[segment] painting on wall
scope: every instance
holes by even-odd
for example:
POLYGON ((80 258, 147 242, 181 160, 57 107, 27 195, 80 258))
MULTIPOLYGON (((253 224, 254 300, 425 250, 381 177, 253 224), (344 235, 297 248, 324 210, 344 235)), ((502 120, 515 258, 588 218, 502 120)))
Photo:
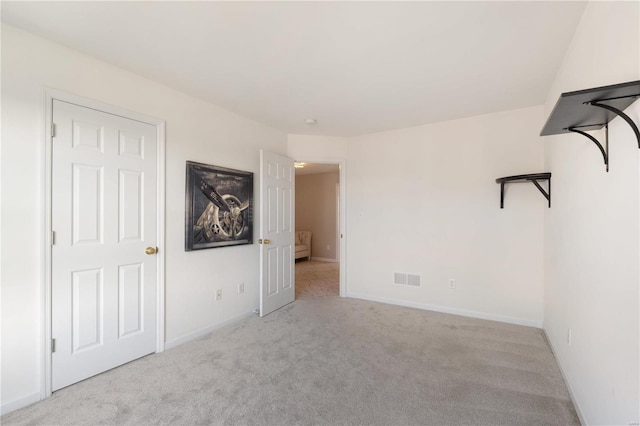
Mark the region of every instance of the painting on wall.
POLYGON ((186 224, 185 251, 247 244, 252 244, 253 230, 253 173, 187 161, 186 166, 186 224))

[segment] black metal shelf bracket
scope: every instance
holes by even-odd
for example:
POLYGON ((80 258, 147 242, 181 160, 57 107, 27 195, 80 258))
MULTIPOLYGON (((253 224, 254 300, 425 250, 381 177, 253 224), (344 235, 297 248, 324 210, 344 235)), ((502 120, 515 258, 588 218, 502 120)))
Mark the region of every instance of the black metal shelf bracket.
MULTIPOLYGON (((630 117, 620 110, 609 105, 601 103, 604 101, 624 98, 626 97, 619 97, 612 99, 605 99, 588 102, 586 103, 593 106, 605 109, 612 112, 626 121, 632 129, 634 133, 638 143, 638 147, 640 148, 640 131, 637 126, 630 117)), ((640 94, 634 94, 636 95, 625 96, 631 98, 636 98, 640 97, 640 94)))
POLYGON ((496 179, 496 183, 501 184, 500 209, 504 208, 505 184, 511 182, 522 182, 527 181, 532 182, 545 198, 547 199, 549 209, 551 206, 551 173, 539 173, 535 174, 531 174, 510 176, 496 179), (547 191, 542 187, 538 181, 544 181, 547 180, 547 191))
POLYGON ((640 98, 640 80, 572 92, 562 93, 541 132, 541 136, 557 135, 570 132, 579 134, 587 138, 597 146, 603 157, 607 172, 609 171, 609 156, 608 124, 616 117, 620 117, 631 127, 640 148, 640 131, 637 124, 623 111, 640 98), (600 129, 605 126, 605 142, 604 146, 593 136, 586 132, 600 129))
POLYGON ((609 170, 609 155, 608 148, 609 150, 608 135, 608 126, 609 125, 605 124, 605 147, 603 147, 601 143, 593 136, 585 132, 574 127, 568 127, 566 130, 582 135, 590 140, 598 147, 602 154, 607 173, 609 170))

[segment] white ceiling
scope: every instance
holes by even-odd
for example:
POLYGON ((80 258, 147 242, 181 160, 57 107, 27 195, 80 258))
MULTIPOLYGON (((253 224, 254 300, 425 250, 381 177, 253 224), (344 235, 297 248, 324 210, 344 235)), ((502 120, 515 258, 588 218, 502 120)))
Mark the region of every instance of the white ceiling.
POLYGON ((2 1, 2 21, 58 42, 289 133, 351 136, 542 104, 583 11, 585 2, 538 1, 412 2, 20 2, 2 1), (315 118, 319 124, 310 128, 303 123, 306 118, 315 118))

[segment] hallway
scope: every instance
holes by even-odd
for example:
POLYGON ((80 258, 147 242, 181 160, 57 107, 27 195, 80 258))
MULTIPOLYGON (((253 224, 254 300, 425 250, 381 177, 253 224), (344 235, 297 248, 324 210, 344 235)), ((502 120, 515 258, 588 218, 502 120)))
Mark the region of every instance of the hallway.
POLYGON ((339 263, 335 262, 300 261, 295 264, 296 299, 302 299, 332 296, 339 296, 339 263))

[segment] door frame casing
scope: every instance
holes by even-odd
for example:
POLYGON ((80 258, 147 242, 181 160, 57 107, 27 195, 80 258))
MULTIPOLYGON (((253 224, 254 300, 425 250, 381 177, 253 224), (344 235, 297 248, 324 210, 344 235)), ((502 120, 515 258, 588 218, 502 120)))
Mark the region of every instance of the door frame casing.
POLYGON ((165 316, 165 243, 165 128, 166 124, 164 120, 138 113, 98 101, 66 93, 55 89, 45 88, 43 104, 44 146, 43 154, 44 176, 44 215, 42 223, 43 247, 43 254, 41 298, 42 307, 41 336, 41 380, 40 399, 46 399, 52 395, 52 350, 51 346, 52 332, 52 191, 52 143, 53 101, 57 100, 152 125, 156 128, 157 164, 156 186, 157 184, 156 228, 158 252, 157 258, 156 337, 156 352, 164 352, 165 316))
POLYGON ((339 213, 338 236, 343 236, 340 238, 339 253, 339 293, 340 297, 346 297, 347 293, 347 281, 346 266, 347 262, 346 249, 347 230, 346 229, 346 212, 347 208, 346 201, 346 160, 343 158, 334 158, 306 156, 302 155, 299 159, 296 155, 295 161, 300 162, 322 164, 337 164, 339 168, 339 213))

